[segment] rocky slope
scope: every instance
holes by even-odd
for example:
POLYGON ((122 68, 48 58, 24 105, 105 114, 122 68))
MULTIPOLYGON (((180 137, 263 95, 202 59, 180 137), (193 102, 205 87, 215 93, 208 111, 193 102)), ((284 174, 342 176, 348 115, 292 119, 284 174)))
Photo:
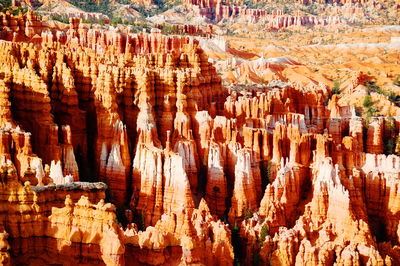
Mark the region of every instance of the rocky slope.
POLYGON ((393 154, 400 146, 398 141, 400 122, 398 117, 369 117, 368 121, 357 115, 355 106, 340 103, 337 95, 332 95, 332 86, 321 81, 308 84, 271 80, 268 86, 223 88, 221 78, 196 39, 161 35, 159 29, 135 34, 126 29, 88 25, 73 17, 66 26, 43 22, 30 11, 25 15, 0 14, 0 57, 1 181, 0 260, 5 264, 55 264, 65 260, 69 264, 148 265, 232 265, 235 259, 249 265, 261 262, 276 265, 394 265, 400 264, 399 185, 400 158, 393 154), (104 182, 108 187, 101 183, 71 183, 78 180, 104 182), (394 146, 388 149, 387 144, 390 140, 394 146))
POLYGON ((238 6, 234 5, 229 2, 224 3, 221 1, 213 2, 215 1, 202 1, 190 0, 183 3, 189 10, 193 10, 196 17, 204 17, 217 23, 223 20, 233 20, 238 18, 242 20, 242 24, 246 21, 249 23, 258 23, 263 24, 269 30, 274 30, 290 27, 313 26, 321 25, 325 26, 327 25, 344 24, 345 22, 344 18, 337 16, 331 16, 325 17, 308 15, 304 15, 297 11, 294 15, 285 14, 283 10, 274 10, 270 13, 264 9, 259 9, 249 8, 245 6, 238 6))

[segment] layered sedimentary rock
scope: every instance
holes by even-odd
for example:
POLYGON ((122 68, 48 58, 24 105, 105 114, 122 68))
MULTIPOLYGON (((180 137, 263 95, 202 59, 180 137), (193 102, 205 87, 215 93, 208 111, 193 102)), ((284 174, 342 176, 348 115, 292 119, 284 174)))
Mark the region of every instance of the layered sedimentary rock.
MULTIPOLYGON (((241 245, 246 247, 242 251, 245 263, 253 263, 252 254, 259 252, 264 262, 281 265, 300 264, 331 265, 335 263, 356 263, 380 265, 384 263, 399 263, 395 251, 399 244, 389 243, 396 235, 398 217, 392 212, 397 200, 396 187, 398 157, 394 155, 382 156, 385 127, 385 123, 389 123, 390 119, 380 118, 371 119, 367 128, 364 120, 353 115, 351 110, 338 105, 336 97, 332 97, 326 106, 320 106, 324 96, 313 89, 314 93, 310 94, 303 88, 301 99, 296 96, 295 89, 286 87, 278 90, 259 89, 257 93, 248 91, 232 92, 225 102, 225 114, 230 117, 234 117, 243 125, 250 125, 255 128, 267 129, 266 133, 259 134, 257 138, 248 137, 248 131, 243 128, 244 144, 261 154, 258 160, 269 160, 269 167, 265 171, 263 177, 268 177, 270 184, 267 185, 257 213, 248 213, 240 225, 241 245), (375 213, 371 204, 380 204, 382 212, 375 213), (382 197, 390 197, 383 204, 382 197)), ((232 198, 232 207, 237 206, 236 198, 232 198)), ((247 200, 253 198, 248 196, 241 198, 247 200)), ((239 180, 236 174, 235 185, 239 180)), ((241 189, 234 192, 239 193, 241 189)))
MULTIPOLYGON (((198 187, 198 164, 197 147, 192 135, 191 122, 197 111, 206 108, 210 101, 219 100, 223 93, 219 78, 196 42, 187 38, 171 38, 162 36, 158 30, 153 30, 151 34, 142 33, 138 35, 127 32, 91 29, 80 24, 79 19, 72 18, 67 29, 50 28, 30 12, 25 16, 17 17, 7 14, 1 14, 3 57, 1 64, 1 77, 3 105, 2 112, 2 162, 15 172, 12 176, 16 184, 28 181, 32 184, 62 184, 80 180, 100 180, 107 183, 111 200, 120 206, 129 203, 137 215, 148 215, 143 225, 155 225, 164 214, 185 227, 176 229, 178 239, 190 235, 185 223, 195 207, 191 189, 198 187), (164 114, 160 120, 158 114, 164 114), (205 90, 206 86, 214 89, 205 90)), ((124 243, 121 239, 121 233, 114 223, 111 229, 102 229, 101 221, 90 228, 86 228, 87 221, 105 211, 104 223, 115 222, 115 207, 101 202, 93 207, 86 197, 75 203, 67 197, 66 208, 50 210, 46 207, 46 215, 40 223, 51 228, 45 237, 51 237, 60 242, 73 242, 71 247, 57 251, 53 259, 46 256, 45 263, 59 260, 81 245, 93 245, 98 247, 92 256, 85 253, 73 255, 93 262, 101 260, 110 265, 124 265, 124 243), (70 233, 65 226, 71 222, 82 228, 70 233), (104 232, 104 236, 89 236, 98 230, 104 232)), ((229 229, 222 225, 224 229, 217 229, 212 241, 219 241, 214 237, 225 232, 225 242, 227 263, 231 263, 233 258, 229 229)), ((192 240, 197 242, 197 238, 181 243, 167 244, 172 248, 183 246, 182 260, 191 261, 192 240)), ((209 248, 207 237, 199 249, 209 248)), ((209 260, 200 253, 197 262, 209 260)), ((38 187, 39 191, 51 197, 47 190, 38 187)), ((18 237, 14 229, 10 229, 13 239, 18 237)), ((76 187, 72 193, 83 193, 76 187)), ((104 199, 104 195, 99 198, 94 198, 94 202, 104 199)), ((40 244, 46 250, 51 245, 40 244)), ((219 254, 212 260, 217 263, 219 254)), ((22 255, 31 251, 23 250, 22 255)))
POLYGON ((106 185, 102 183, 74 183, 66 185, 55 185, 31 187, 28 181, 22 186, 16 174, 15 168, 11 165, 1 165, 3 179, 0 191, 3 199, 1 206, 1 225, 4 231, 0 234, 1 244, 1 260, 4 265, 29 263, 52 264, 61 262, 74 264, 79 263, 117 265, 130 265, 141 262, 154 263, 166 262, 168 258, 167 254, 157 253, 157 250, 168 249, 175 249, 178 253, 178 262, 200 263, 215 265, 220 263, 231 264, 233 259, 233 252, 230 240, 230 231, 227 225, 212 217, 205 201, 201 202, 198 209, 188 208, 180 208, 182 215, 164 214, 155 227, 149 227, 143 232, 137 232, 136 224, 129 224, 125 231, 117 221, 115 206, 104 201, 106 185), (148 258, 145 251, 158 254, 158 258, 148 258), (132 249, 141 251, 133 256, 128 252, 132 249), (154 234, 160 235, 154 239, 154 234))
MULTIPOLYGON (((386 144, 390 140, 393 144, 399 134, 398 118, 372 118, 367 121, 356 115, 354 108, 342 105, 326 84, 313 82, 306 86, 298 83, 273 81, 266 86, 224 90, 215 69, 195 39, 163 36, 159 29, 135 34, 124 28, 89 26, 72 17, 68 25, 60 28, 46 24, 29 12, 25 15, 0 14, 0 55, 0 149, 1 181, 0 259, 5 264, 55 264, 59 262, 118 265, 143 263, 152 265, 179 264, 232 265, 234 257, 250 265, 258 257, 266 263, 285 265, 399 264, 398 252, 400 237, 398 187, 400 160, 386 144), (103 181, 107 186, 97 183, 82 183, 77 181, 103 181)), ((201 2, 206 8, 214 3, 201 2)))
MULTIPOLYGON (((257 205, 257 199, 256 184, 257 186, 256 178, 253 174, 251 167, 251 154, 247 149, 238 151, 237 162, 235 166, 235 182, 233 190, 232 205, 230 211, 229 210, 230 223, 234 223, 236 218, 245 218, 246 213, 252 213, 256 209, 257 205)), ((262 184, 258 184, 259 186, 262 184)))
POLYGON ((197 264, 199 263, 209 265, 228 264, 232 264, 233 252, 230 242, 230 231, 226 225, 212 216, 206 203, 203 199, 199 205, 198 209, 189 209, 181 216, 176 216, 172 214, 164 214, 154 227, 147 227, 145 231, 128 230, 125 232, 127 245, 127 249, 134 249, 134 246, 140 246, 139 257, 139 262, 153 265, 170 263, 177 264, 181 263, 186 264, 197 264), (177 250, 172 251, 179 257, 169 256, 171 257, 164 256, 169 252, 165 252, 172 247, 181 247, 177 250), (147 256, 149 252, 155 255, 151 257, 147 256))
POLYGON ((43 11, 39 11, 38 14, 44 16, 54 17, 62 19, 79 18, 85 21, 91 21, 99 23, 102 22, 106 22, 106 23, 110 21, 110 18, 106 15, 101 13, 89 12, 65 12, 59 13, 61 12, 43 11))
POLYGON ((227 179, 223 169, 224 163, 222 156, 221 149, 219 145, 215 143, 211 143, 209 149, 207 166, 208 166, 206 186, 206 200, 212 207, 212 211, 220 217, 222 217, 226 209, 226 201, 228 196, 227 185, 227 179))
MULTIPOLYGON (((241 0, 222 1, 218 0, 216 1, 200 0, 187 0, 183 2, 188 5, 196 5, 202 7, 200 8, 214 7, 220 4, 237 4, 239 5, 245 3, 241 0)), ((292 2, 302 4, 309 4, 313 2, 322 3, 329 3, 331 4, 336 3, 341 4, 362 3, 366 3, 370 1, 360 1, 356 0, 352 1, 335 0, 331 1, 324 1, 324 2, 317 0, 318 1, 302 0, 293 0, 291 1, 283 1, 286 2, 292 2)), ((262 1, 265 2, 272 2, 270 1, 262 1)))
POLYGON ((192 1, 183 1, 186 7, 200 17, 204 17, 218 22, 222 20, 232 20, 238 18, 249 22, 250 23, 259 23, 265 25, 265 27, 271 30, 275 30, 284 29, 290 27, 315 26, 328 26, 345 24, 346 20, 339 16, 330 16, 324 17, 309 15, 304 15, 299 12, 293 15, 285 14, 283 10, 275 10, 270 14, 264 9, 257 9, 249 8, 232 4, 230 2, 214 1, 192 1))
POLYGON ((291 230, 281 228, 279 232, 272 238, 268 238, 264 243, 261 252, 262 256, 266 256, 271 263, 295 264, 308 264, 317 265, 318 263, 327 264, 331 264, 335 262, 335 254, 343 254, 336 259, 336 263, 361 263, 379 265, 383 265, 384 260, 379 254, 368 226, 365 210, 365 206, 353 206, 360 197, 356 193, 348 190, 341 183, 338 168, 335 169, 329 160, 325 159, 320 163, 318 171, 314 173, 313 184, 313 194, 311 202, 304 206, 305 210, 303 216, 300 216, 295 225, 291 230), (313 235, 311 231, 318 231, 319 235, 313 235), (271 243, 278 248, 271 248, 271 243), (353 198, 353 203, 351 204, 351 198, 353 198), (314 247, 319 246, 318 250, 314 247))
MULTIPOLYGON (((37 20, 33 14, 29 13, 21 18, 24 26, 18 27, 19 32, 3 31, 3 38, 7 40, 11 38, 25 40, 33 37, 43 49, 36 49, 22 42, 1 42, 10 59, 2 63, 5 86, 12 89, 8 96, 12 101, 11 111, 13 118, 8 114, 3 115, 12 122, 16 121, 26 130, 31 131, 33 138, 33 149, 44 162, 53 165, 50 169, 62 169, 63 176, 72 175, 76 182, 80 176, 87 180, 93 175, 100 175, 100 180, 108 182, 114 201, 120 204, 128 201, 127 191, 135 181, 131 181, 133 149, 142 130, 151 124, 155 127, 151 130, 153 136, 159 134, 164 146, 167 137, 164 131, 178 128, 183 119, 189 124, 173 135, 174 149, 184 156, 185 167, 194 188, 196 185, 197 171, 192 172, 194 165, 192 161, 197 159, 196 149, 191 142, 189 134, 190 120, 196 110, 205 107, 208 101, 222 94, 219 78, 193 40, 163 37, 157 30, 150 34, 134 34, 116 31, 106 32, 86 28, 79 24, 79 20, 72 19, 69 29, 65 31, 50 29, 43 23, 37 20), (185 93, 185 111, 179 111, 181 93, 185 93), (172 114, 169 119, 155 119, 156 115, 164 112, 172 114), (33 93, 35 101, 26 101, 26 93, 33 93), (174 82, 178 82, 182 92, 174 90, 174 82), (26 54, 26 58, 15 59, 18 53, 26 54), (201 90, 206 86, 212 86, 215 90, 201 90), (63 132, 61 141, 57 133, 61 128, 63 132), (22 66, 14 67, 18 60, 22 60, 22 66), (82 52, 72 53, 70 48, 77 49, 82 52), (123 67, 115 63, 123 59, 123 67), (120 56, 108 58, 113 52, 120 56), (104 56, 98 56, 105 51, 109 51, 104 56), (110 69, 106 64, 116 64, 110 69), (41 58, 37 63, 32 58, 41 58), (178 141, 180 134, 184 139, 178 141), (41 69, 36 73, 35 68, 41 69)), ((9 15, 2 15, 4 25, 12 25, 15 18, 9 15)), ((53 175, 57 182, 63 182, 62 176, 53 175)))
MULTIPOLYGON (((69 207, 71 202, 76 201, 80 198, 97 202, 105 197, 106 184, 100 183, 78 183, 63 185, 53 185, 32 187, 27 180, 23 186, 19 181, 15 168, 9 160, 6 164, 2 163, 1 170, 2 179, 1 190, 2 199, 1 206, 1 225, 3 229, 2 238, 2 259, 4 264, 10 263, 14 264, 39 262, 47 264, 62 261, 77 261, 77 257, 71 256, 72 253, 84 259, 96 261, 102 261, 102 256, 114 255, 114 251, 98 251, 91 259, 87 252, 76 254, 75 250, 83 245, 87 249, 91 244, 98 245, 102 237, 96 239, 92 237, 83 241, 79 236, 83 232, 72 232, 69 219, 73 219, 71 209, 56 214, 57 207, 62 207, 65 198, 69 207), (64 227, 57 225, 56 219, 63 221, 64 227), (59 246, 59 249, 54 249, 53 246, 59 246), (69 214, 70 217, 63 216, 69 214), (72 246, 70 241, 74 242, 72 246)), ((84 232, 89 222, 83 223, 76 215, 75 223, 77 227, 81 227, 84 232)), ((95 215, 85 209, 80 212, 90 216, 91 221, 95 215)), ((105 217, 107 225, 108 221, 114 221, 113 217, 105 217)), ((97 228, 92 228, 93 235, 97 232, 97 228)), ((116 215, 111 211, 110 215, 116 215)))

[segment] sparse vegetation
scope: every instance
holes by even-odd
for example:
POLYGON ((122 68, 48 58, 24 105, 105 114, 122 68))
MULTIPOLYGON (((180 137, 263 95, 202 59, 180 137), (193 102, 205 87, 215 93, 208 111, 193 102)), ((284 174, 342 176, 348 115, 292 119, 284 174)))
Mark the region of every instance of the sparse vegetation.
POLYGON ((179 29, 176 26, 164 23, 163 24, 161 27, 161 29, 162 33, 166 35, 177 34, 179 33, 179 29))
POLYGON ((396 77, 393 81, 393 85, 398 86, 400 86, 400 75, 396 76, 396 77))
POLYGON ((244 219, 249 219, 253 217, 253 211, 251 209, 247 208, 246 210, 245 208, 244 215, 244 219))
POLYGON ((162 13, 172 8, 180 3, 180 2, 176 1, 178 0, 172 1, 158 0, 154 0, 153 4, 157 7, 156 8, 152 7, 150 8, 145 6, 141 6, 135 7, 134 8, 143 15, 147 17, 151 17, 158 14, 162 13))
POLYGON ((131 24, 131 28, 132 32, 139 32, 143 30, 144 29, 146 29, 148 32, 152 28, 150 24, 146 23, 134 23, 136 24, 131 24))
POLYGON ((318 7, 316 3, 312 2, 312 4, 308 5, 304 5, 304 6, 301 10, 312 15, 317 15, 318 13, 317 11, 318 7))
POLYGON ((391 154, 395 154, 397 153, 396 148, 398 147, 400 139, 396 133, 396 128, 395 119, 392 117, 388 117, 385 121, 385 130, 384 145, 384 149, 383 153, 387 155, 391 154))
POLYGON ((368 124, 369 119, 374 116, 376 115, 377 111, 373 106, 373 103, 370 95, 366 95, 363 102, 363 105, 365 109, 365 117, 368 124))
POLYGON ((110 19, 110 25, 116 26, 116 25, 120 24, 124 24, 123 20, 121 19, 123 18, 119 18, 113 17, 114 18, 110 19))
POLYGON ((11 6, 11 1, 6 0, 5 3, 1 3, 0 6, 0 12, 4 13, 8 12, 7 11, 11 13, 9 14, 15 15, 27 13, 28 9, 27 7, 15 7, 11 6))
POLYGON ((372 96, 369 95, 365 96, 363 103, 363 106, 366 108, 370 108, 372 106, 372 102, 371 97, 372 96))
POLYGON ((87 12, 93 12, 102 13, 112 18, 112 9, 110 5, 110 0, 104 0, 96 2, 92 1, 91 1, 90 1, 70 0, 69 2, 73 5, 87 12))
MULTIPOLYGON (((93 1, 70 0, 69 2, 75 6, 87 12, 91 12, 102 13, 106 15, 110 18, 110 25, 125 24, 130 24, 129 22, 125 21, 120 17, 114 17, 113 11, 114 7, 111 0, 93 1)), ((150 8, 142 5, 136 6, 132 5, 132 2, 125 0, 117 0, 118 3, 128 5, 133 8, 140 12, 143 16, 150 17, 163 12, 177 5, 179 1, 175 1, 155 0, 150 8)))
POLYGON ((338 80, 334 80, 332 91, 332 94, 339 94, 341 93, 340 86, 340 82, 338 80))
POLYGON ((371 107, 369 107, 366 112, 366 116, 368 119, 374 116, 376 116, 377 110, 375 108, 371 107))
POLYGON ((363 84, 367 87, 368 91, 368 95, 369 94, 373 92, 386 96, 391 101, 395 103, 400 100, 400 96, 396 95, 393 91, 387 91, 382 89, 377 85, 375 81, 367 81, 363 84))
POLYGON ((368 94, 372 93, 373 92, 379 93, 380 94, 384 94, 382 89, 377 85, 375 81, 371 80, 364 82, 364 86, 366 86, 368 90, 368 94))
POLYGON ((391 101, 395 103, 399 100, 399 96, 395 93, 392 91, 390 91, 386 93, 386 95, 389 99, 391 101))
POLYGON ((11 5, 12 1, 10 0, 5 0, 1 3, 4 9, 5 8, 9 8, 11 5))
POLYGON ((262 227, 261 229, 259 241, 260 246, 265 240, 267 235, 268 237, 269 233, 269 227, 267 223, 265 223, 262 227))
POLYGON ((64 17, 58 16, 53 16, 55 15, 51 16, 50 15, 50 19, 61 22, 67 24, 69 23, 69 19, 64 17))

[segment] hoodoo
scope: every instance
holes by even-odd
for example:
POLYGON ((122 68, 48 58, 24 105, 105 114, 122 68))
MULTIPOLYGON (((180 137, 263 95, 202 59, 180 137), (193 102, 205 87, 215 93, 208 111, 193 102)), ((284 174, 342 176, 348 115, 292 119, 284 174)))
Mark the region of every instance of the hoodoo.
POLYGON ((186 0, 182 1, 74 1, 14 0, 0 3, 0 265, 343 265, 400 265, 400 79, 398 33, 396 14, 400 6, 383 1, 245 1, 186 0))

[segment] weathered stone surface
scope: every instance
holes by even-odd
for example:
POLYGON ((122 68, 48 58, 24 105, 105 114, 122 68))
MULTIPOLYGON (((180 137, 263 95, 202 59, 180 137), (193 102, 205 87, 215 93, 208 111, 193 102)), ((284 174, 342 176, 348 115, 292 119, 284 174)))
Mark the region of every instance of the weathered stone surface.
MULTIPOLYGON (((257 9, 234 5, 234 2, 226 1, 209 1, 187 0, 183 2, 187 8, 195 13, 197 16, 212 19, 216 22, 223 20, 231 20, 234 18, 238 18, 253 23, 259 22, 264 24, 267 29, 276 30, 291 27, 311 26, 320 25, 324 26, 329 25, 333 25, 344 24, 344 20, 339 16, 334 16, 322 17, 318 16, 304 15, 300 12, 297 12, 293 15, 285 14, 283 10, 278 9, 273 11, 272 14, 263 9, 257 9)), ((344 13, 352 12, 351 8, 350 10, 343 10, 344 13)), ((292 1, 295 2, 306 3, 309 1, 292 1)))
MULTIPOLYGON (((281 265, 379 265, 400 263, 399 186, 400 158, 388 150, 388 141, 395 141, 399 134, 398 118, 373 117, 367 122, 356 115, 354 108, 342 104, 323 83, 306 86, 289 82, 271 81, 268 86, 225 91, 216 70, 194 38, 164 36, 159 29, 134 34, 125 29, 84 25, 76 18, 71 18, 68 25, 47 24, 29 12, 25 15, 0 14, 0 220, 0 261, 4 264, 56 264, 60 262, 117 265, 131 264, 170 265, 184 264, 231 265, 235 255, 244 254, 244 263, 250 265, 258 252, 264 264, 281 265), (229 224, 243 249, 234 255, 229 224), (88 183, 75 181, 100 181, 106 183, 88 183), (114 205, 105 202, 106 195, 114 205)), ((260 19, 270 16, 262 12, 210 1, 191 1, 185 4, 200 6, 204 17, 215 12, 217 20, 240 15, 260 19)), ((327 22, 300 16, 288 18, 281 12, 274 12, 274 23, 279 27, 327 22)), ((357 74, 354 81, 358 87, 365 77, 357 74)))

